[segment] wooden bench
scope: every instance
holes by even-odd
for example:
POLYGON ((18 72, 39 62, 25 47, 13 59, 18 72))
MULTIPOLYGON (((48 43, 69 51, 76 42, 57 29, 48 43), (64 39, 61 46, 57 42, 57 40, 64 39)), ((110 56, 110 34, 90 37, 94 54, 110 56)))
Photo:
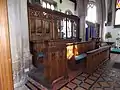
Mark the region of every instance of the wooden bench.
POLYGON ((103 62, 108 59, 110 59, 110 47, 108 46, 103 46, 105 47, 101 47, 97 49, 90 51, 87 52, 86 66, 86 69, 87 73, 91 73, 96 69, 97 69, 98 66, 103 62))
POLYGON ((62 77, 67 77, 67 65, 66 50, 66 44, 59 42, 59 41, 57 42, 53 40, 51 40, 47 41, 43 42, 45 43, 41 42, 34 42, 32 43, 33 48, 31 49, 33 53, 32 52, 33 56, 33 59, 34 65, 43 76, 42 80, 38 77, 37 77, 41 82, 42 83, 46 81, 52 84, 53 83, 58 79, 62 77))
POLYGON ((74 70, 78 69, 77 66, 77 64, 81 63, 79 62, 84 62, 84 60, 85 60, 87 56, 86 52, 90 51, 95 49, 95 42, 93 41, 89 41, 85 42, 77 42, 69 44, 67 44, 67 47, 73 46, 74 47, 70 50, 67 50, 67 54, 69 51, 73 52, 73 55, 69 58, 68 59, 68 65, 70 69, 74 70), (71 51, 72 50, 74 51, 71 51))
POLYGON ((82 42, 71 44, 69 45, 73 45, 73 56, 68 60, 68 64, 69 68, 73 70, 77 70, 80 62, 81 65, 81 62, 84 62, 85 65, 83 66, 85 67, 87 72, 90 73, 96 69, 98 65, 104 61, 105 60, 110 58, 110 47, 108 46, 101 47, 97 49, 95 49, 95 43, 94 41, 91 41, 87 42, 82 42), (76 51, 75 46, 76 44, 78 53, 76 55, 75 49, 76 51))

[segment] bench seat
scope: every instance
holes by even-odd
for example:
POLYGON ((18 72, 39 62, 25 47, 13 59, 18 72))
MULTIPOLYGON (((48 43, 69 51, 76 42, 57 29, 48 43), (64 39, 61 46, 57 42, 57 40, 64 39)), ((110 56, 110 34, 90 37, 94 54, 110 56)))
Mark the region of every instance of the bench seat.
POLYGON ((109 52, 114 53, 120 54, 120 48, 111 48, 111 51, 109 52))
POLYGON ((80 61, 86 60, 84 59, 88 56, 87 55, 86 53, 83 53, 77 56, 75 56, 75 58, 76 64, 82 62, 80 61))
POLYGON ((38 54, 38 58, 45 57, 44 53, 43 52, 39 52, 38 54))

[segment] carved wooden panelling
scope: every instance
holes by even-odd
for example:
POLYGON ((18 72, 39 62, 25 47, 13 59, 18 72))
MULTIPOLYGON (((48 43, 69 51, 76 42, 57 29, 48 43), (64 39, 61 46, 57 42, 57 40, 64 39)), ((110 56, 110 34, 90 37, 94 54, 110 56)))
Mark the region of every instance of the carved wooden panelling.
POLYGON ((43 64, 44 68, 44 75, 47 80, 52 83, 52 82, 60 77, 65 76, 67 76, 67 66, 66 49, 66 43, 78 40, 79 35, 79 19, 77 16, 69 15, 64 14, 60 12, 54 11, 47 9, 40 7, 42 6, 32 4, 28 4, 28 16, 30 41, 31 52, 33 55, 33 62, 36 67, 39 67, 39 65, 43 64), (68 39, 67 36, 67 28, 70 28, 74 30, 71 30, 72 34, 71 35, 70 40, 67 40, 68 39), (65 41, 63 38, 63 31, 62 33, 63 28, 64 24, 66 24, 65 30, 64 33, 66 33, 66 35, 64 35, 66 40, 65 41), (38 55, 42 52, 44 55, 43 60, 38 59, 38 55), (70 22, 72 23, 70 27, 66 26, 68 25, 68 21, 72 21, 70 22))
POLYGON ((45 62, 47 66, 45 70, 44 69, 45 73, 44 74, 49 81, 50 82, 52 82, 62 76, 66 76, 67 70, 66 66, 67 68, 67 66, 66 51, 65 53, 66 50, 65 45, 60 44, 60 47, 59 45, 58 47, 56 42, 48 42, 48 48, 46 49, 47 51, 46 52, 47 58, 45 62), (49 70, 48 68, 49 66, 49 70))
POLYGON ((38 19, 37 19, 35 23, 36 23, 36 34, 38 34, 38 35, 42 33, 42 20, 38 19))
POLYGON ((36 5, 28 4, 28 9, 29 25, 30 41, 37 40, 41 40, 39 39, 43 40, 58 39, 63 38, 63 32, 66 34, 64 37, 68 38, 66 37, 73 39, 71 38, 76 38, 76 40, 79 36, 78 34, 79 30, 79 26, 75 26, 75 25, 79 25, 79 18, 77 16, 69 15, 64 14, 56 11, 54 11, 47 9, 43 8, 40 6, 36 5), (69 29, 70 29, 71 34, 72 33, 70 37, 68 37, 67 32, 69 32, 68 28, 69 29), (72 22, 71 23, 71 25, 69 25, 68 21, 72 22), (68 26, 65 26, 65 22, 66 24, 68 26), (63 27, 65 27, 64 30, 63 29, 63 27))

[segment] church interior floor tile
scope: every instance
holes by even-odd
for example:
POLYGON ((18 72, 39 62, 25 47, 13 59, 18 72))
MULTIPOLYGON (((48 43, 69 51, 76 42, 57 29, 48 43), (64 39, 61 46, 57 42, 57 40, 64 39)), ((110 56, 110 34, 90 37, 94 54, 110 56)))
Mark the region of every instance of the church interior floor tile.
POLYGON ((93 73, 92 75, 86 74, 88 73, 83 73, 79 75, 73 80, 69 82, 69 83, 62 87, 65 88, 65 87, 70 88, 67 90, 71 89, 69 90, 120 90, 120 70, 115 68, 113 68, 114 63, 117 61, 119 61, 120 63, 120 55, 118 54, 111 54, 111 59, 107 61, 103 64, 94 72, 93 73))
MULTIPOLYGON (((56 83, 53 87, 54 89, 52 90, 120 90, 120 69, 117 69, 113 67, 114 63, 116 62, 120 62, 120 55, 118 54, 111 54, 111 56, 110 54, 111 58, 112 59, 108 60, 101 65, 100 65, 98 69, 96 70, 91 74, 86 73, 81 71, 77 71, 70 73, 69 78, 68 80, 63 80, 58 82, 60 83, 56 83)), ((31 87, 33 87, 29 82, 28 85, 29 83, 31 87)), ((35 90, 35 88, 32 89, 35 90)), ((35 85, 37 85, 36 83, 35 85)))

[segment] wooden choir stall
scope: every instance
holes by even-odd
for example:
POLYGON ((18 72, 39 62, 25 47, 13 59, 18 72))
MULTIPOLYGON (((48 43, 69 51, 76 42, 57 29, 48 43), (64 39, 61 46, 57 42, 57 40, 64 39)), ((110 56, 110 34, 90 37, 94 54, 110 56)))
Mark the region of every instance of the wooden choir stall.
POLYGON ((63 13, 58 12, 53 10, 54 11, 44 8, 41 7, 41 6, 34 4, 32 4, 28 3, 28 15, 29 29, 30 45, 30 49, 31 53, 33 56, 33 64, 37 69, 34 70, 28 75, 32 78, 39 81, 44 85, 46 85, 46 82, 50 84, 53 84, 57 79, 62 78, 60 77, 66 78, 68 73, 67 72, 67 66, 66 47, 66 43, 78 41, 80 41, 79 36, 79 18, 76 16, 71 15, 67 15, 63 13), (37 72, 38 70, 39 74, 37 72))
POLYGON ((35 68, 35 69, 31 71, 28 75, 30 77, 39 82, 43 85, 47 87, 52 88, 50 85, 51 84, 52 85, 61 78, 65 78, 65 79, 69 78, 68 75, 68 69, 75 70, 81 61, 83 61, 85 64, 86 71, 91 73, 100 63, 109 58, 109 47, 103 47, 99 48, 98 44, 97 46, 95 40, 84 42, 80 42, 79 33, 79 19, 77 16, 71 15, 67 15, 63 13, 48 9, 42 7, 36 4, 32 4, 28 3, 28 13, 29 31, 30 45, 30 49, 31 53, 33 56, 33 64, 35 68), (96 63, 96 65, 92 65, 95 63, 96 63), (101 59, 98 57, 102 57, 101 59))

